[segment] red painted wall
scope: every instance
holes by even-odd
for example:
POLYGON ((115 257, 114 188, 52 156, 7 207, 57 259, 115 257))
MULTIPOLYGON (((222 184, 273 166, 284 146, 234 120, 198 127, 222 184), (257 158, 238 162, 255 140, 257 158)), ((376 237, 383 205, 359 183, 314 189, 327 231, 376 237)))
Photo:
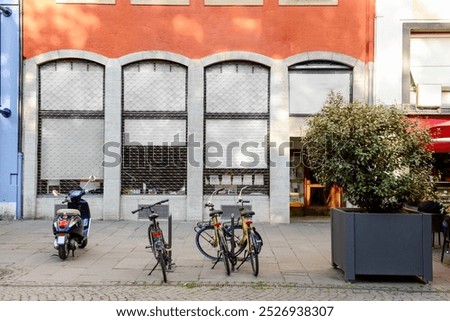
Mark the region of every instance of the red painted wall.
POLYGON ((169 51, 192 58, 201 58, 214 53, 236 50, 253 52, 279 59, 307 51, 334 51, 349 55, 364 61, 373 61, 373 36, 374 0, 338 0, 338 6, 298 6, 283 7, 278 5, 278 0, 265 0, 263 6, 228 6, 223 7, 205 6, 203 0, 191 0, 190 6, 144 6, 130 5, 130 0, 116 0, 116 5, 91 5, 55 4, 55 0, 23 0, 23 52, 26 59, 49 51, 64 49, 75 49, 91 51, 112 58, 118 57, 135 52, 151 50, 169 51))

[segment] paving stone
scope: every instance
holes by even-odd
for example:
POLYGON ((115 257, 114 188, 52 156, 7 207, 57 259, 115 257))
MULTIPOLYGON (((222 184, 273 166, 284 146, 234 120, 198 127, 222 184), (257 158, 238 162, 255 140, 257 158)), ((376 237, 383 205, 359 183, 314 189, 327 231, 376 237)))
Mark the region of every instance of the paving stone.
POLYGON ((441 248, 433 249, 433 281, 425 285, 416 278, 374 277, 360 277, 353 283, 344 282, 342 270, 331 268, 330 239, 330 225, 328 221, 286 224, 258 224, 257 228, 265 242, 260 257, 260 272, 258 276, 254 276, 249 262, 244 263, 239 269, 226 276, 224 266, 220 261, 212 270, 212 262, 201 255, 195 245, 193 228, 195 222, 174 221, 172 258, 175 266, 168 274, 169 283, 163 284, 159 266, 151 275, 147 275, 156 262, 150 251, 144 248, 148 242, 146 236, 147 222, 137 221, 94 221, 88 245, 85 249, 77 249, 74 256, 62 261, 52 247, 51 220, 0 221, 0 300, 65 300, 69 301, 92 300, 214 300, 322 301, 401 300, 444 301, 450 300, 450 255, 446 254, 444 262, 440 262, 441 248))

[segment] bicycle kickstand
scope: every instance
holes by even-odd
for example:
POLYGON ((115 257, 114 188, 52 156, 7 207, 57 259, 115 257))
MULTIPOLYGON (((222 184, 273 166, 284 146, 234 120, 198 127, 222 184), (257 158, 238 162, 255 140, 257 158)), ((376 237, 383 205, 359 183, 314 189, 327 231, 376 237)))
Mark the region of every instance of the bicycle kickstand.
POLYGON ((154 270, 155 270, 159 263, 160 262, 156 262, 155 266, 153 268, 149 273, 148 276, 150 276, 154 270))
POLYGON ((214 268, 220 260, 221 259, 223 254, 220 254, 217 259, 214 263, 212 267, 211 268, 211 269, 215 269, 214 268))

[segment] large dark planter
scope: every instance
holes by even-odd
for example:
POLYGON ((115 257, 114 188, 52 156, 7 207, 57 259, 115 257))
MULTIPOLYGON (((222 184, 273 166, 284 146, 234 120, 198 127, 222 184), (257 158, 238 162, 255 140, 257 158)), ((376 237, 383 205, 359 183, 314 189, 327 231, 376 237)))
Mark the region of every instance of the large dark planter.
POLYGON ((379 275, 418 276, 425 282, 432 281, 432 215, 423 213, 364 213, 356 209, 334 208, 331 211, 332 265, 344 270, 344 280, 349 281, 354 281, 357 275, 379 275))

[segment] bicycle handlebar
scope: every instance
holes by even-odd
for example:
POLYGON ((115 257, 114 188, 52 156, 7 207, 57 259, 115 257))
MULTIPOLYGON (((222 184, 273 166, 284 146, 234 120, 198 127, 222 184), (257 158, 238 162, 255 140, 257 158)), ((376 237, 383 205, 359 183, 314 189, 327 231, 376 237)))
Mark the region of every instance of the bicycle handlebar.
POLYGON ((144 206, 136 210, 134 210, 130 213, 134 214, 145 209, 151 208, 155 206, 160 205, 169 201, 169 199, 165 199, 167 200, 163 200, 153 204, 152 205, 144 206))
POLYGON ((213 196, 221 191, 225 190, 225 188, 221 188, 216 190, 211 194, 211 195, 208 201, 204 206, 206 207, 210 207, 214 205, 211 203, 213 196))
POLYGON ((237 203, 249 203, 251 202, 247 200, 243 200, 242 198, 242 194, 243 190, 249 187, 250 186, 244 186, 244 187, 240 189, 242 190, 240 190, 237 203))

